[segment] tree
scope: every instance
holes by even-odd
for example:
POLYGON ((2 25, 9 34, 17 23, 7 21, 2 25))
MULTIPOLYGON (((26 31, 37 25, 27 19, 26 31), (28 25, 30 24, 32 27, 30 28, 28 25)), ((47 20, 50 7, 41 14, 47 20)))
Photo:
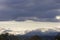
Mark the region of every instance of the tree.
POLYGON ((28 39, 31 40, 41 40, 41 37, 37 36, 39 35, 34 35, 36 36, 32 36, 32 37, 28 39))
POLYGON ((56 35, 58 36, 55 37, 55 40, 60 40, 60 33, 56 35))
POLYGON ((19 40, 17 36, 9 34, 10 33, 4 33, 6 34, 1 34, 0 36, 0 40, 19 40))
POLYGON ((6 34, 1 34, 0 36, 0 40, 9 40, 8 34, 9 35, 8 33, 4 33, 6 34))

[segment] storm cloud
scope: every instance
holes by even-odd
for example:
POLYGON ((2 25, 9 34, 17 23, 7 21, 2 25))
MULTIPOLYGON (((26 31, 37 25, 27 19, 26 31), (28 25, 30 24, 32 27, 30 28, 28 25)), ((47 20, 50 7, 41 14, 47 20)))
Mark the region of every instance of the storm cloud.
POLYGON ((54 18, 59 15, 60 15, 60 0, 0 0, 0 20, 3 21, 1 20, 5 21, 14 20, 19 21, 17 20, 21 21, 25 20, 23 21, 30 19, 28 20, 41 21, 59 21, 54 18))

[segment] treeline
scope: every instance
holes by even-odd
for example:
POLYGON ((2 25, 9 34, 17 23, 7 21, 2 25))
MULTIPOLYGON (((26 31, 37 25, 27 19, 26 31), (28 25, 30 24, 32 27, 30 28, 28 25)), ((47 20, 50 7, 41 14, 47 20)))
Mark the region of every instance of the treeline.
POLYGON ((12 34, 6 33, 4 34, 0 34, 0 40, 18 40, 20 39, 16 36, 12 34))
MULTIPOLYGON (((36 35, 29 37, 23 36, 21 35, 17 36, 19 35, 8 34, 10 33, 6 33, 4 34, 0 34, 0 40, 47 40, 49 39, 44 39, 43 37, 36 35)), ((60 34, 57 34, 54 38, 53 36, 53 40, 60 40, 60 34)), ((51 40, 52 40, 52 39, 51 38, 51 40)))

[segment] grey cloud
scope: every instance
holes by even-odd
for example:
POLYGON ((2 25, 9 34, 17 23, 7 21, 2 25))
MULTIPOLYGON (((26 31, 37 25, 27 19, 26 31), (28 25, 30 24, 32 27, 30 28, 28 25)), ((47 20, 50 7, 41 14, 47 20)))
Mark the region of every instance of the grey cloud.
POLYGON ((60 15, 60 13, 58 9, 60 9, 60 4, 59 0, 7 0, 5 1, 3 0, 2 3, 0 3, 2 7, 2 5, 5 7, 0 10, 0 20, 8 20, 6 21, 11 20, 26 20, 30 19, 38 21, 36 20, 40 21, 43 20, 44 21, 51 21, 55 20, 55 18, 54 20, 55 16, 60 15), (37 19, 34 19, 35 16, 37 19), (4 4, 5 4, 6 5, 4 5, 4 4), (2 11, 2 9, 3 9, 3 10, 2 11), (46 18, 47 18, 47 19, 46 20, 46 18), (51 19, 52 20, 50 20, 50 19, 51 19))

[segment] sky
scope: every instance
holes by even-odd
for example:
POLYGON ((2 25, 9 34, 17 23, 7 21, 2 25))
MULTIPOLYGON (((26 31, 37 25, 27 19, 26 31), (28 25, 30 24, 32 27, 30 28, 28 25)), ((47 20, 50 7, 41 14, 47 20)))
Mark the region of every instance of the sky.
POLYGON ((11 20, 20 21, 31 20, 36 21, 40 21, 47 22, 45 21, 52 22, 60 22, 60 18, 58 21, 56 17, 56 16, 60 16, 60 0, 0 0, 0 21, 13 21, 11 20))

